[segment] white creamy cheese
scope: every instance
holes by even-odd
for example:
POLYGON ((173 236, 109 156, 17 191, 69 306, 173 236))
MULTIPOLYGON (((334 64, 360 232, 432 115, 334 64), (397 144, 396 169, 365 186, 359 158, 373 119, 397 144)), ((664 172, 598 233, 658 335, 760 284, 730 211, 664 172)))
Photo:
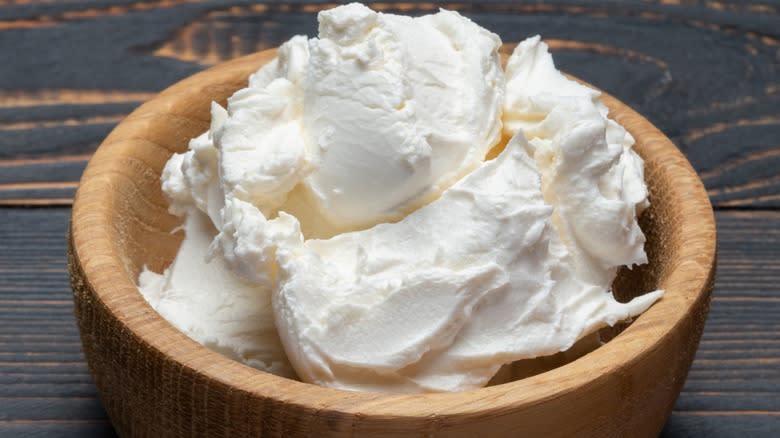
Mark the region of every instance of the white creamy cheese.
POLYGON ((418 18, 379 14, 355 3, 319 13, 319 38, 295 37, 281 47, 277 58, 251 76, 248 87, 233 94, 226 109, 213 103, 211 129, 190 142, 190 151, 172 156, 161 179, 173 213, 185 217, 185 240, 174 263, 162 276, 146 271, 139 278, 141 292, 162 315, 194 339, 257 368, 288 376, 294 369, 303 381, 347 389, 404 392, 467 390, 485 385, 504 363, 560 352, 599 328, 639 315, 663 294, 659 290, 626 303, 617 303, 609 289, 619 267, 647 262, 636 216, 648 204, 642 161, 631 149, 633 138, 611 119, 597 92, 561 76, 539 36, 520 43, 503 73, 498 56, 500 38, 449 10, 418 18), (502 132, 513 139, 495 160, 484 161, 485 155, 499 141, 502 132))
POLYGON ((317 165, 305 182, 314 204, 327 222, 341 230, 369 226, 381 222, 400 219, 407 212, 434 196, 480 163, 489 149, 499 141, 501 132, 500 112, 503 100, 504 80, 498 52, 501 42, 498 37, 454 12, 446 11, 418 18, 379 14, 359 4, 352 4, 320 13, 320 36, 310 41, 310 63, 305 98, 303 123, 309 156, 317 165))
POLYGON ((205 214, 191 209, 187 214, 183 229, 186 235, 175 261, 162 275, 146 270, 139 276, 139 288, 146 300, 166 319, 177 328, 198 342, 233 359, 262 370, 293 378, 295 374, 286 357, 275 327, 271 303, 271 287, 246 283, 231 273, 219 257, 207 262, 206 255, 216 231, 205 214))

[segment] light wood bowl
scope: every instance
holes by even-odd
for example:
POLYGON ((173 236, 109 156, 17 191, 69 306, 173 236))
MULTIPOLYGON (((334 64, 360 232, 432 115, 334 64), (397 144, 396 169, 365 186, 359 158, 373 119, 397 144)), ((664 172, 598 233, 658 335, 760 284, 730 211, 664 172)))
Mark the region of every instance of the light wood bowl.
POLYGON ((135 284, 144 264, 159 272, 173 260, 182 236, 170 233, 180 222, 168 213, 158 177, 171 153, 185 151, 189 139, 208 129, 210 101, 225 103, 227 97, 246 84, 246 76, 274 57, 275 51, 265 51, 216 66, 170 87, 127 117, 104 141, 85 170, 73 207, 69 243, 69 264, 77 318, 85 354, 104 406, 117 432, 126 436, 492 436, 656 436, 663 426, 684 382, 700 338, 708 310, 715 269, 716 249, 714 215, 701 181, 679 150, 647 120, 609 95, 602 96, 612 115, 637 139, 636 149, 645 160, 652 207, 641 217, 650 263, 638 269, 621 271, 615 283, 616 295, 623 299, 661 287, 667 291, 662 299, 606 344, 572 362, 532 377, 462 393, 405 395, 349 392, 321 387, 271 375, 240 364, 194 342, 165 321, 144 301, 135 284))

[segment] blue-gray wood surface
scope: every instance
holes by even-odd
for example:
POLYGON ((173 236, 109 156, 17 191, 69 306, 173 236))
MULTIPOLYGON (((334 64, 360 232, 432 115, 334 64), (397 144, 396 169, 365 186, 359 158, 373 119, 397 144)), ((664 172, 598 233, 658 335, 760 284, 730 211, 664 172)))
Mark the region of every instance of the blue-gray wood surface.
MULTIPOLYGON (((719 266, 712 307, 698 355, 662 436, 780 436, 780 73, 780 4, 776 1, 587 1, 501 2, 483 0, 472 2, 412 3, 384 2, 371 5, 386 12, 425 14, 441 6, 456 9, 511 42, 539 33, 549 42, 560 68, 608 91, 648 117, 682 149, 702 177, 716 209, 719 237, 719 266)), ((113 432, 98 399, 81 352, 66 271, 65 238, 70 203, 86 161, 104 137, 129 112, 163 88, 210 65, 280 43, 295 34, 316 34, 316 11, 332 5, 320 2, 272 2, 159 0, 143 1, 104 1, 0 0, 0 436, 111 436, 113 432)))

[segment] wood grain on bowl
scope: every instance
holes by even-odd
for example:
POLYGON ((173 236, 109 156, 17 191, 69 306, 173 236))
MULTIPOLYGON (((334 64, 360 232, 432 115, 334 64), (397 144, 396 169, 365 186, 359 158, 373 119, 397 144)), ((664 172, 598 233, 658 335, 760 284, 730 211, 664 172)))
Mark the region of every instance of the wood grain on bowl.
POLYGON ((490 436, 657 435, 674 405, 698 345, 709 304, 715 265, 715 230, 713 214, 705 190, 689 163, 667 138, 636 112, 608 95, 603 96, 614 117, 637 139, 636 150, 644 157, 652 207, 641 218, 648 235, 647 251, 651 261, 647 268, 622 272, 616 286, 624 297, 663 287, 667 295, 610 342, 570 364, 525 379, 458 394, 391 395, 349 392, 319 387, 270 375, 234 362, 192 341, 161 318, 139 295, 134 282, 143 264, 159 271, 173 259, 180 237, 169 233, 179 224, 169 213, 160 189, 159 174, 170 153, 185 151, 187 140, 208 128, 210 100, 222 101, 246 83, 246 76, 274 56, 270 50, 221 64, 178 83, 137 109, 109 135, 88 164, 74 203, 70 234, 69 261, 78 322, 89 367, 112 423, 121 434, 151 436, 216 435, 275 435, 392 436, 398 434, 468 436, 489 432, 490 436))

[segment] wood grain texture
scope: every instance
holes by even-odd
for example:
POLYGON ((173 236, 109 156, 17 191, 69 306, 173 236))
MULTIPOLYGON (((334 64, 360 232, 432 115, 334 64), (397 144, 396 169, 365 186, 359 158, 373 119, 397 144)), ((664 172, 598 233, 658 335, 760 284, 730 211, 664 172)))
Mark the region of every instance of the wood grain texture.
POLYGON ((0 209, 0 319, 0 437, 38 436, 113 436, 113 431, 100 403, 82 353, 77 329, 73 320, 72 296, 67 286, 67 278, 65 237, 70 210, 65 208, 53 209, 6 209, 0 209))
POLYGON ((69 263, 77 320, 90 369, 112 423, 122 434, 150 436, 186 436, 191 435, 378 436, 415 435, 470 436, 487 429, 494 436, 572 436, 654 436, 661 430, 687 374, 708 312, 715 265, 715 225, 708 197, 693 169, 668 139, 640 115, 606 94, 601 97, 616 119, 637 139, 635 149, 644 158, 651 205, 641 219, 647 238, 648 266, 621 271, 614 286, 617 297, 630 298, 645 290, 666 289, 664 297, 609 343, 569 364, 532 377, 464 393, 399 395, 348 392, 301 383, 254 370, 228 359, 186 338, 151 309, 138 292, 134 282, 143 265, 159 270, 170 263, 180 242, 169 232, 179 224, 169 213, 159 185, 159 173, 172 152, 185 150, 189 139, 208 127, 210 100, 221 102, 246 83, 247 75, 274 57, 276 51, 263 51, 213 68, 179 82, 136 110, 108 136, 88 165, 74 203, 70 234, 69 263))
MULTIPOLYGON (((778 110, 780 103, 780 21, 777 1, 587 1, 557 0, 512 4, 483 0, 471 3, 438 3, 459 10, 512 42, 537 32, 550 41, 558 66, 614 94, 638 110, 671 137, 701 174, 719 214, 719 274, 708 324, 689 378, 663 436, 775 436, 780 428, 780 391, 776 364, 779 332, 775 321, 780 304, 778 257, 780 218, 773 210, 778 209, 778 110)), ((69 205, 75 184, 95 148, 122 117, 172 83, 216 62, 280 43, 295 33, 314 34, 316 10, 329 4, 305 2, 79 0, 0 0, 0 53, 12 62, 0 70, 0 281, 0 311, 11 319, 0 321, 0 352, 0 416, 0 436, 98 436, 110 429, 102 419, 92 423, 103 410, 97 403, 86 404, 65 421, 70 403, 50 403, 44 394, 69 397, 74 391, 59 384, 72 376, 76 385, 90 385, 84 366, 36 353, 77 354, 78 333, 68 319, 70 294, 63 259, 67 208, 21 210, 7 207, 69 205), (23 405, 7 401, 6 396, 43 397, 23 405), (32 421, 28 412, 44 412, 32 421)), ((432 4, 386 2, 379 6, 390 12, 419 13, 431 11, 432 4)))
MULTIPOLYGON (((435 11, 439 5, 455 9, 499 34, 506 41, 518 41, 537 32, 547 39, 561 68, 611 93, 640 112, 668 135, 685 153, 702 176, 715 206, 730 208, 780 207, 780 144, 780 118, 776 109, 780 106, 780 7, 774 2, 727 1, 719 2, 640 1, 592 2, 566 0, 514 3, 485 0, 474 2, 394 2, 368 3, 385 12, 420 14, 435 11)), ((309 1, 279 2, 156 0, 142 2, 126 0, 64 2, 32 1, 6 1, 0 8, 0 52, 13 54, 14 68, 0 70, 0 160, 50 159, 44 167, 29 166, 28 172, 9 175, 0 187, 0 204, 22 205, 69 202, 74 189, 55 185, 30 187, 8 184, 31 183, 54 170, 47 183, 76 183, 85 163, 56 163, 58 155, 90 154, 123 116, 161 89, 212 64, 281 44, 294 34, 316 34, 316 11, 334 4, 309 1)))

